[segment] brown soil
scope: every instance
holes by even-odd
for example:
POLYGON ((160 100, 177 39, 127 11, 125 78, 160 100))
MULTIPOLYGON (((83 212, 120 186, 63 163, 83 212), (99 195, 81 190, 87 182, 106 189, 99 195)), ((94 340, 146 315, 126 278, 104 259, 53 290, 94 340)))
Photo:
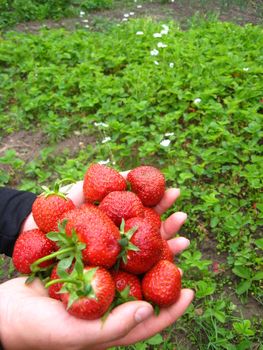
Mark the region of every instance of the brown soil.
MULTIPOLYGON (((38 156, 41 149, 47 146, 47 139, 43 132, 39 131, 34 132, 30 131, 25 131, 21 130, 5 137, 3 137, 0 143, 0 158, 9 149, 14 149, 16 152, 19 158, 26 162, 31 160, 38 156)), ((80 149, 84 148, 88 144, 95 144, 95 137, 88 135, 82 134, 75 132, 72 136, 56 144, 55 154, 59 154, 65 152, 63 151, 68 150, 70 156, 74 156, 80 149)))
MULTIPOLYGON (((138 2, 132 6, 124 6, 113 10, 93 11, 83 17, 71 18, 67 18, 57 21, 48 20, 40 22, 32 22, 22 23, 16 26, 15 30, 21 31, 36 32, 44 27, 49 28, 65 28, 69 30, 73 30, 77 28, 84 28, 88 25, 88 30, 93 29, 97 30, 99 20, 122 22, 125 13, 135 12, 130 18, 150 17, 155 20, 174 20, 181 24, 182 28, 185 28, 189 19, 197 13, 201 16, 208 17, 213 14, 218 16, 218 19, 222 21, 230 21, 244 26, 247 23, 258 24, 262 24, 263 5, 261 0, 255 1, 251 1, 243 8, 236 5, 230 5, 224 8, 220 5, 220 1, 207 2, 204 7, 199 1, 185 0, 184 2, 180 1, 175 1, 175 3, 162 4, 158 3, 147 4, 143 4, 141 8, 137 8, 138 2)), ((103 23, 101 25, 103 28, 103 23)))

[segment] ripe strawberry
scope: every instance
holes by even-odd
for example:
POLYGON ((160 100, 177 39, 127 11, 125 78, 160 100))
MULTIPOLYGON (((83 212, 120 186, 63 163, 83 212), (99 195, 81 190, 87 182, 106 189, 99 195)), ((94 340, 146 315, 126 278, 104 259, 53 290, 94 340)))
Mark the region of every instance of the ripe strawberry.
POLYGON ((59 192, 58 193, 58 188, 53 191, 47 191, 37 197, 33 204, 32 209, 32 213, 35 221, 39 228, 44 232, 48 232, 57 230, 57 224, 60 218, 64 213, 69 211, 75 208, 75 206, 71 199, 67 198, 66 196, 59 192))
MULTIPOLYGON (((52 253, 55 249, 54 243, 46 237, 45 233, 38 229, 32 229, 34 230, 23 231, 18 237, 15 244, 12 259, 13 257, 13 263, 15 267, 20 273, 25 274, 29 274, 32 272, 30 267, 32 263, 41 258, 52 253)), ((39 265, 42 268, 49 266, 53 261, 47 261, 39 265)))
POLYGON ((180 272, 176 265, 169 261, 165 260, 161 260, 149 271, 144 275, 142 282, 142 289, 145 300, 153 303, 161 307, 164 306, 168 306, 176 302, 180 295, 181 287, 181 277, 180 272))
POLYGON ((116 170, 111 168, 104 165, 96 164, 92 164, 88 169, 85 174, 84 178, 83 187, 84 196, 86 200, 91 202, 100 201, 109 193, 113 191, 122 191, 126 190, 127 185, 125 180, 123 176, 116 171, 116 170))
POLYGON ((102 201, 99 205, 99 209, 106 213, 111 220, 119 227, 123 218, 126 222, 126 220, 133 217, 143 217, 143 206, 140 199, 133 193, 128 191, 115 191, 108 194, 102 201))
POLYGON ((69 289, 68 291, 62 294, 61 298, 68 312, 72 315, 78 318, 90 320, 97 319, 104 315, 109 308, 115 296, 115 286, 112 278, 109 272, 105 269, 101 267, 97 268, 91 267, 85 267, 83 273, 81 280, 82 285, 80 289, 79 289, 77 284, 71 283, 65 283, 63 288, 69 289))
POLYGON ((118 229, 106 214, 100 211, 100 209, 91 207, 83 210, 79 209, 75 210, 75 215, 72 213, 65 227, 67 235, 71 236, 73 230, 75 231, 80 242, 86 243, 86 247, 82 251, 82 256, 84 263, 96 266, 102 266, 108 268, 112 267, 116 261, 120 250, 120 246, 118 242, 120 238, 120 233, 118 229))
POLYGON ((125 233, 124 237, 121 241, 121 244, 125 243, 125 235, 127 236, 129 232, 132 228, 137 228, 135 232, 132 236, 127 243, 127 248, 122 251, 121 255, 122 257, 121 268, 126 271, 135 274, 139 274, 144 273, 150 269, 160 258, 163 245, 161 236, 159 230, 146 220, 144 218, 136 217, 130 219, 126 221, 125 226, 125 233), (136 249, 130 250, 128 249, 131 244, 136 247, 136 249))
MULTIPOLYGON (((60 290, 63 284, 61 283, 57 283, 52 285, 48 288, 48 290, 49 296, 54 299, 61 300, 61 296, 58 293, 60 290)), ((57 273, 57 264, 53 269, 50 276, 50 279, 53 280, 59 279, 59 275, 57 273)))
POLYGON ((148 220, 159 229, 160 229, 161 225, 161 218, 159 214, 153 209, 148 207, 144 207, 144 217, 148 220))
POLYGON ((92 208, 97 207, 97 206, 91 203, 87 202, 84 203, 80 205, 82 206, 78 207, 81 209, 92 208))
POLYGON ((162 239, 163 247, 162 246, 162 251, 161 255, 160 260, 167 260, 171 262, 175 261, 174 260, 174 257, 172 251, 171 251, 167 242, 165 239, 162 239))
POLYGON ((136 275, 128 273, 124 271, 117 271, 112 273, 112 274, 115 285, 117 291, 120 292, 120 296, 122 300, 122 302, 125 302, 133 299, 142 300, 142 296, 141 285, 139 278, 136 275))
POLYGON ((139 166, 129 172, 127 178, 128 182, 130 182, 132 191, 138 195, 142 202, 144 206, 148 206, 151 207, 157 205, 163 196, 165 191, 165 180, 164 176, 157 168, 150 166, 139 166))

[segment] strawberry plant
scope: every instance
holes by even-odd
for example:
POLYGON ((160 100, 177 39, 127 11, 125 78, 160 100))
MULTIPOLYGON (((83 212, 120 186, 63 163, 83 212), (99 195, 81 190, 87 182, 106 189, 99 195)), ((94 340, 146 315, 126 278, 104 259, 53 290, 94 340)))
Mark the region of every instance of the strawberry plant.
MULTIPOLYGON (((75 31, 59 30, 43 30, 36 34, 8 32, 2 35, 0 45, 1 81, 0 122, 3 130, 1 137, 4 142, 0 149, 1 183, 41 193, 41 187, 60 178, 70 177, 76 181, 84 177, 86 169, 83 165, 98 162, 112 166, 118 170, 132 169, 146 163, 159 168, 165 176, 167 186, 179 187, 182 195, 166 215, 176 211, 187 211, 188 219, 180 233, 192 241, 191 248, 175 259, 184 272, 184 285, 193 288, 197 294, 194 305, 165 338, 167 333, 158 336, 157 340, 163 339, 164 343, 154 344, 146 341, 128 348, 159 349, 258 349, 262 340, 260 327, 262 296, 262 241, 260 237, 262 222, 262 112, 262 28, 255 25, 238 26, 229 22, 218 22, 214 16, 210 22, 197 16, 188 23, 188 30, 182 30, 177 22, 170 21, 156 22, 149 19, 137 19, 105 27, 100 31, 81 29, 75 31), (39 128, 44 136, 45 144, 37 145, 37 153, 27 160, 19 148, 6 148, 9 136, 17 137, 17 130, 32 131, 32 142, 39 128), (89 138, 71 152, 71 145, 64 146, 76 133, 89 138), (191 342, 180 346, 181 334, 191 342)), ((124 249, 136 243, 122 236, 124 249)), ((70 223, 77 225, 80 236, 79 220, 70 223)))

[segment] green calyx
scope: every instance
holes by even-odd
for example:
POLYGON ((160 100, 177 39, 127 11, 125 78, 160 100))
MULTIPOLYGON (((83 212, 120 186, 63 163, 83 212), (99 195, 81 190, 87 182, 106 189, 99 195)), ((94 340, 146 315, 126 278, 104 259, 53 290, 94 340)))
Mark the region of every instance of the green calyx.
POLYGON ((42 188, 44 191, 42 194, 46 199, 48 196, 55 195, 60 197, 66 200, 68 200, 68 199, 66 195, 68 194, 60 190, 62 184, 70 182, 70 183, 74 183, 75 181, 69 178, 68 178, 61 180, 57 180, 54 184, 54 188, 52 189, 50 189, 46 186, 42 186, 42 188))
POLYGON ((77 259, 71 272, 69 273, 62 269, 58 264, 57 273, 60 278, 52 280, 45 284, 46 289, 47 288, 57 283, 62 283, 63 285, 59 292, 60 293, 69 293, 69 298, 67 306, 67 309, 70 308, 73 303, 82 297, 92 298, 96 299, 96 295, 92 286, 92 281, 98 268, 96 267, 85 271, 83 263, 81 259, 77 259))
POLYGON ((82 251, 86 246, 84 243, 80 242, 77 235, 73 229, 71 236, 68 236, 65 231, 67 220, 65 220, 60 224, 58 226, 60 232, 49 232, 47 235, 48 238, 54 242, 56 242, 56 245, 60 248, 56 251, 37 260, 30 266, 32 273, 27 280, 26 283, 29 283, 33 281, 35 277, 39 276, 41 272, 46 270, 51 267, 45 268, 41 268, 39 265, 44 262, 50 260, 55 259, 59 260, 58 265, 58 272, 59 270, 62 278, 63 273, 72 266, 73 262, 82 261, 82 251))
POLYGON ((121 239, 118 241, 121 247, 122 248, 120 253, 118 256, 117 265, 116 263, 117 269, 119 268, 120 260, 121 260, 125 263, 123 264, 127 264, 127 255, 128 251, 132 250, 133 251, 140 251, 140 249, 132 243, 131 244, 130 240, 135 232, 136 232, 138 228, 137 226, 133 227, 128 231, 126 232, 124 231, 125 223, 124 219, 123 218, 120 227, 120 231, 121 239))

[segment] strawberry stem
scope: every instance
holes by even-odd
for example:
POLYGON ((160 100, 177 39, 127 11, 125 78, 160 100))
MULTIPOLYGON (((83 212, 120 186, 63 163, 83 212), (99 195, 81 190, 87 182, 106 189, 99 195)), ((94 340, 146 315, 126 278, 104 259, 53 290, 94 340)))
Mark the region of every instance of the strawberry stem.
POLYGON ((65 254, 71 252, 76 248, 73 247, 67 247, 69 248, 62 249, 48 255, 41 258, 37 260, 33 263, 32 263, 30 267, 32 272, 35 273, 41 269, 38 265, 39 265, 44 262, 52 259, 62 254, 65 254))
POLYGON ((51 280, 45 284, 45 288, 48 288, 53 285, 57 283, 71 283, 77 285, 79 284, 79 281, 73 278, 72 279, 68 278, 59 278, 61 279, 57 279, 51 280))

